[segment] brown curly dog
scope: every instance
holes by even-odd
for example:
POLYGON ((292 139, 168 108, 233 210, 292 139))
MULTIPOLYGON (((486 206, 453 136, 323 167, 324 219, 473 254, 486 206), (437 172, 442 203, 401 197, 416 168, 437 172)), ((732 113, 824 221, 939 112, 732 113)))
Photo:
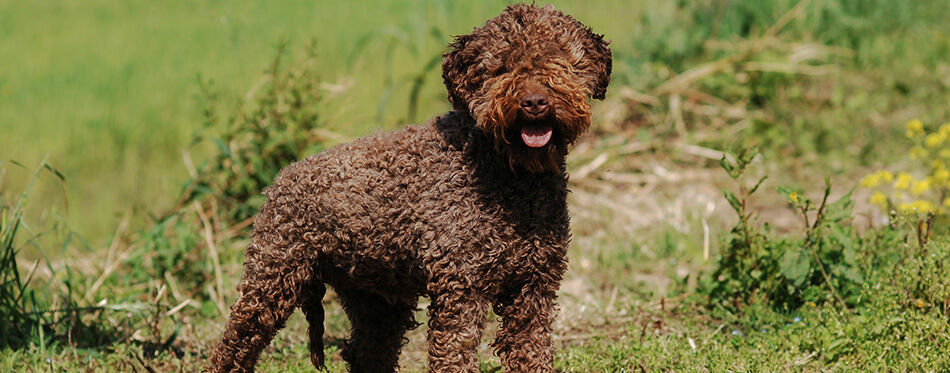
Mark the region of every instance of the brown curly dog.
POLYGON ((396 370, 406 331, 417 326, 413 316, 419 296, 429 297, 428 371, 479 371, 476 353, 490 306, 501 320, 493 347, 509 372, 548 372, 553 370, 552 324, 556 313, 556 293, 567 266, 566 251, 570 240, 565 159, 569 146, 590 127, 590 98, 603 99, 609 82, 612 62, 608 42, 574 19, 548 6, 514 5, 470 34, 458 37, 444 56, 443 77, 454 110, 423 125, 366 137, 328 150, 286 167, 266 191, 267 201, 255 219, 253 240, 246 252, 246 271, 222 339, 210 358, 215 372, 251 372, 260 354, 295 309, 301 307, 309 323, 311 361, 319 368, 324 365, 322 300, 328 284, 335 289, 353 328, 340 353, 354 372, 391 372, 396 370))

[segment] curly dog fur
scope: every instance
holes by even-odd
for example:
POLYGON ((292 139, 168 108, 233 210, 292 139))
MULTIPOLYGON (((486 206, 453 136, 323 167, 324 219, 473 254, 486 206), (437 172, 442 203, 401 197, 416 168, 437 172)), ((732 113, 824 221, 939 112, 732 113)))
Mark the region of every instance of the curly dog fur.
POLYGON ((260 354, 296 308, 302 308, 309 323, 311 360, 316 367, 324 366, 322 297, 330 284, 336 291, 353 327, 341 353, 353 372, 395 371, 406 331, 417 326, 413 316, 419 296, 429 296, 428 371, 478 371, 476 352, 489 306, 502 320, 493 346, 508 371, 527 372, 553 371, 552 323, 556 313, 556 293, 567 265, 566 250, 570 240, 565 159, 569 146, 590 126, 590 98, 604 99, 611 71, 611 52, 602 36, 550 6, 514 5, 472 33, 458 37, 444 56, 443 77, 454 110, 422 125, 368 137, 322 152, 286 167, 265 192, 267 199, 255 221, 252 242, 246 250, 245 274, 222 339, 210 358, 215 372, 251 372, 260 354))

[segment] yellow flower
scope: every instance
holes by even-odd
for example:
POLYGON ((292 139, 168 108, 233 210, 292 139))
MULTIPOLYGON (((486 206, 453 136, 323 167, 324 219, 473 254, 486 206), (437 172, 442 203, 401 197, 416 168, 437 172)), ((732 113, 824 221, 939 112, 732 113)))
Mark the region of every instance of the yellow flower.
POLYGON ((946 207, 950 208, 950 196, 943 201, 944 208, 945 207, 946 207))
POLYGON ((936 208, 932 202, 924 200, 917 200, 911 203, 901 203, 898 207, 901 212, 905 214, 921 213, 925 213, 933 211, 936 208))
POLYGON ((913 119, 905 124, 906 133, 905 133, 906 137, 910 138, 914 138, 924 134, 923 123, 917 119, 913 119))
POLYGON ((790 193, 789 194, 789 199, 794 203, 798 203, 797 194, 798 193, 794 191, 790 193))
POLYGON ((937 132, 927 135, 925 138, 924 143, 927 148, 936 148, 944 144, 947 139, 947 135, 942 132, 937 132))
POLYGON ((926 149, 920 146, 915 146, 910 149, 910 155, 911 159, 924 159, 928 157, 928 153, 926 149))
POLYGON ((934 170, 931 178, 932 184, 937 185, 945 185, 950 179, 950 170, 942 167, 934 170))
POLYGON ((866 175, 860 182, 861 187, 868 188, 872 188, 876 186, 880 183, 880 180, 876 173, 866 175))
POLYGON ((899 173, 895 182, 894 183, 894 188, 898 190, 907 190, 910 186, 912 181, 914 181, 913 177, 909 174, 905 172, 899 173))
MULTIPOLYGON (((873 193, 869 199, 869 202, 883 210, 886 210, 888 206, 888 201, 886 196, 882 192, 878 191, 873 193)), ((947 199, 950 201, 950 198, 947 199)))
POLYGON ((923 308, 925 304, 922 299, 917 299, 915 303, 916 307, 919 308, 923 308))
POLYGON ((889 171, 883 170, 878 172, 867 175, 860 183, 861 186, 867 188, 872 188, 878 185, 882 182, 891 182, 893 179, 893 175, 889 171))
POLYGON ((942 134, 948 138, 950 138, 950 123, 946 123, 942 124, 938 131, 938 133, 942 134))
POLYGON ((925 179, 925 180, 913 182, 911 187, 909 191, 913 196, 918 196, 925 193, 930 190, 931 184, 929 179, 925 179))

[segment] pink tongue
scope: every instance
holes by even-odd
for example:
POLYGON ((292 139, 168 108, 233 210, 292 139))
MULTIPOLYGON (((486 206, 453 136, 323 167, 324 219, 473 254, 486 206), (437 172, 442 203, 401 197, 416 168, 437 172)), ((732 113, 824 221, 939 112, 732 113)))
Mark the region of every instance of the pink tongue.
POLYGON ((522 128, 521 132, 521 136, 525 144, 529 146, 529 147, 538 148, 545 146, 551 138, 553 132, 552 127, 544 125, 540 125, 536 126, 527 126, 522 128))

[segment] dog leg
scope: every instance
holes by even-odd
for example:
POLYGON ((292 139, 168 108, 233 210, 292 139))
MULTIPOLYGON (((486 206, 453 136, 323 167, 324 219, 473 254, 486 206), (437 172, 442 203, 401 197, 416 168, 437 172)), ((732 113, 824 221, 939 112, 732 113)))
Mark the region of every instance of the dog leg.
POLYGON ((480 343, 489 302, 485 301, 479 296, 454 289, 439 295, 434 295, 428 311, 429 317, 428 345, 429 351, 428 372, 478 372, 479 368, 477 356, 477 347, 480 343))
POLYGON ((248 249, 245 275, 238 288, 242 294, 238 301, 231 307, 231 313, 220 344, 216 347, 211 357, 212 372, 252 372, 261 352, 272 340, 278 330, 284 327, 286 321, 298 304, 298 296, 301 292, 301 285, 309 283, 310 268, 306 266, 292 267, 287 266, 281 260, 279 255, 273 255, 283 249, 264 247, 256 243, 248 249))
POLYGON ((553 372, 553 353, 552 326, 556 313, 555 300, 557 286, 529 284, 510 292, 508 297, 503 297, 495 306, 495 312, 502 318, 494 345, 497 354, 501 357, 503 366, 510 372, 553 372))
POLYGON ((395 372, 398 367, 398 357, 401 349, 406 343, 405 332, 419 325, 415 322, 413 312, 417 305, 399 301, 393 303, 376 294, 357 289, 347 288, 335 288, 343 307, 351 322, 352 328, 351 334, 341 353, 343 359, 349 363, 351 372, 395 372))

